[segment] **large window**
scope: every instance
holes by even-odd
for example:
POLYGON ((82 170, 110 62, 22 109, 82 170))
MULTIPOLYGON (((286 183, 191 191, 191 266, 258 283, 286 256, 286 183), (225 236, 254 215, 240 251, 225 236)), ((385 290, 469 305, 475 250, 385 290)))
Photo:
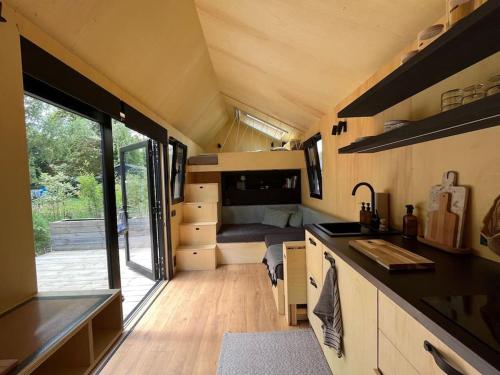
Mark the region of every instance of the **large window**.
POLYGON ((321 134, 319 133, 309 139, 304 143, 304 147, 306 162, 308 177, 310 193, 310 197, 320 199, 322 199, 322 143, 321 134))
POLYGON ((35 243, 38 291, 62 291, 86 289, 105 289, 109 287, 105 227, 102 156, 101 146, 102 142, 101 127, 97 122, 30 96, 25 96, 26 129, 29 154, 29 166, 31 181, 32 214, 35 243))
POLYGON ((183 201, 184 199, 185 165, 186 167, 187 150, 187 146, 176 140, 172 138, 170 138, 168 147, 170 164, 169 166, 169 170, 171 189, 172 203, 175 204, 183 201))

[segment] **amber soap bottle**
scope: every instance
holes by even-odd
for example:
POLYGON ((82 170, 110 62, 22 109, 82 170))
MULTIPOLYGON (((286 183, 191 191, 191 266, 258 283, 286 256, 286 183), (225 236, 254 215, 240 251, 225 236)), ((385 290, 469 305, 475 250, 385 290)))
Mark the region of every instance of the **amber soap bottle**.
POLYGON ((418 222, 417 217, 413 215, 414 206, 410 204, 406 206, 407 212, 406 214, 403 218, 403 238, 410 239, 416 239, 418 231, 418 222))

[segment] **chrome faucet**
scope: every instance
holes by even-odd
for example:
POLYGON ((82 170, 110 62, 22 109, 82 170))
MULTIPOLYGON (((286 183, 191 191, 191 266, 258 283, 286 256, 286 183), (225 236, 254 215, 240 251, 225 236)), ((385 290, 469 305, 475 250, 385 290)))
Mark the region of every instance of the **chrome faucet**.
POLYGON ((375 193, 374 189, 369 183, 365 182, 361 182, 357 184, 353 188, 352 192, 352 196, 355 196, 357 189, 361 186, 365 186, 369 188, 371 193, 371 205, 373 214, 372 217, 372 226, 376 229, 378 229, 379 223, 379 219, 375 203, 375 193))

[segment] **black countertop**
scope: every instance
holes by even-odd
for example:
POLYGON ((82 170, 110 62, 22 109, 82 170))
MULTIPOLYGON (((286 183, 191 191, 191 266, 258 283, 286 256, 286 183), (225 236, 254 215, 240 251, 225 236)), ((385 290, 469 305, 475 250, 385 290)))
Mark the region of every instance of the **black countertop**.
POLYGON ((306 229, 330 249, 419 322, 483 374, 500 374, 500 354, 458 325, 444 316, 422 300, 423 297, 438 296, 446 296, 500 293, 500 264, 472 255, 453 255, 433 248, 413 240, 405 240, 399 235, 391 235, 380 237, 387 241, 412 251, 435 262, 435 270, 389 271, 358 251, 348 245, 349 241, 356 239, 366 239, 378 237, 331 237, 313 225, 306 225, 306 229))

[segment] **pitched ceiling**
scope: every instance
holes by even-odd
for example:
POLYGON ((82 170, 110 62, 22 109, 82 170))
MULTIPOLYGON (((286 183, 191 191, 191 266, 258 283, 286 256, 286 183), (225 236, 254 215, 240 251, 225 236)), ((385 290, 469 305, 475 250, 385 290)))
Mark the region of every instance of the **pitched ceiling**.
POLYGON ((416 37, 417 32, 428 26, 445 13, 445 1, 441 0, 278 0, 195 0, 211 58, 222 94, 303 130, 307 129, 372 74, 375 70, 416 37))
POLYGON ((77 55, 123 88, 199 144, 206 146, 233 114, 236 107, 275 124, 306 131, 386 61, 416 37, 417 32, 430 25, 445 12, 444 0, 160 0, 149 0, 143 3, 132 0, 6 0, 10 5, 77 55))
POLYGON ((132 0, 6 0, 8 4, 67 48, 120 86, 190 138, 200 144, 213 137, 228 120, 228 114, 225 102, 220 94, 203 36, 196 10, 192 1, 160 0, 149 0, 145 3, 132 0))

